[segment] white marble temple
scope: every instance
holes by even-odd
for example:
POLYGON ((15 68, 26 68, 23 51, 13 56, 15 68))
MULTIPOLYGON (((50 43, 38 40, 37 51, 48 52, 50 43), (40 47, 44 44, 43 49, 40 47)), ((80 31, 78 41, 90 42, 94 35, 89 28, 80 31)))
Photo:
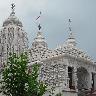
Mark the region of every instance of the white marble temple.
POLYGON ((55 94, 60 92, 64 95, 62 96, 80 96, 81 93, 82 95, 82 90, 85 92, 84 90, 90 90, 92 87, 95 91, 96 89, 96 65, 90 56, 89 56, 83 51, 76 46, 77 44, 75 37, 71 29, 69 32, 69 36, 67 40, 64 43, 53 50, 49 49, 46 41, 42 34, 44 33, 39 30, 36 37, 32 43, 32 44, 31 48, 28 48, 28 42, 27 33, 23 30, 23 26, 21 21, 15 16, 15 14, 14 10, 13 10, 10 15, 3 23, 2 30, 1 28, 0 35, 0 68, 2 72, 2 69, 6 63, 8 59, 8 56, 10 52, 14 52, 18 54, 18 55, 23 52, 28 52, 29 59, 29 63, 28 65, 31 69, 31 67, 34 63, 38 63, 41 64, 40 73, 40 80, 47 84, 48 84, 49 91, 43 96, 46 96, 50 94, 50 92, 56 93, 55 94), (53 87, 53 91, 52 90, 53 87))

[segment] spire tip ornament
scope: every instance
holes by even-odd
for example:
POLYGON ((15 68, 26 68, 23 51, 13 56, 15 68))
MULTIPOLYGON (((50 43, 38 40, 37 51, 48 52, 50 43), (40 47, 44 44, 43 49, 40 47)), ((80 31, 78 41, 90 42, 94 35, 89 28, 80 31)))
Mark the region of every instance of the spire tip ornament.
POLYGON ((71 19, 69 19, 69 31, 72 31, 71 24, 72 20, 71 22, 71 19))
POLYGON ((75 36, 74 35, 72 31, 71 22, 72 22, 71 19, 68 20, 69 24, 69 36, 66 42, 67 45, 71 47, 76 46, 75 36))
POLYGON ((39 24, 38 25, 39 32, 40 31, 42 27, 41 26, 41 16, 42 12, 40 10, 40 15, 36 18, 36 22, 38 19, 39 24))
POLYGON ((40 31, 42 27, 41 28, 41 24, 39 24, 38 27, 39 31, 40 31))
POLYGON ((12 13, 10 14, 15 14, 15 4, 13 3, 12 2, 11 7, 12 13))

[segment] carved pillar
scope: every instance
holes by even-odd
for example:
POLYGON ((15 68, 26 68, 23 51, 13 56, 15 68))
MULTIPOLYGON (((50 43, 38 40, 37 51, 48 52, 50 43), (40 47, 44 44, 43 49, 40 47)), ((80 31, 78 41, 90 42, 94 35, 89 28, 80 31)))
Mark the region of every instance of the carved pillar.
POLYGON ((73 72, 73 86, 76 88, 74 89, 78 91, 77 86, 77 79, 78 81, 77 74, 77 69, 78 68, 74 67, 73 72))
POLYGON ((66 72, 65 70, 66 78, 66 84, 67 84, 66 88, 69 89, 69 82, 68 71, 68 66, 66 66, 66 72))
POLYGON ((89 73, 89 76, 87 77, 88 89, 91 89, 92 87, 92 82, 93 84, 92 77, 92 73, 91 72, 87 72, 89 73))

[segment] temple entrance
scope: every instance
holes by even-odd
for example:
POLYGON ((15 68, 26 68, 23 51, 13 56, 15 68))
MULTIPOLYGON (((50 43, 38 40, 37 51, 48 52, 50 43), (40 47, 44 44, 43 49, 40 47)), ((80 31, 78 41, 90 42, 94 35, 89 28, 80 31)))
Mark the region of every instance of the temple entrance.
POLYGON ((73 75, 73 69, 75 68, 71 67, 68 67, 68 71, 69 83, 69 88, 71 89, 75 89, 74 82, 73 84, 74 80, 73 75))
POLYGON ((92 73, 92 89, 95 90, 96 90, 96 73, 92 73))
POLYGON ((85 96, 86 92, 85 94, 86 90, 89 90, 89 88, 90 76, 87 70, 83 67, 79 67, 77 70, 77 75, 78 81, 77 82, 78 92, 78 96, 85 96))

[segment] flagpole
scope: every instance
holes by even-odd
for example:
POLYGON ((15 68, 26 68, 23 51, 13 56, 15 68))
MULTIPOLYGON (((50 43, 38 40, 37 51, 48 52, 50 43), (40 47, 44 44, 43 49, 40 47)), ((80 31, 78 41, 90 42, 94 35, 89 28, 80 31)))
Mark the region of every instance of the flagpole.
POLYGON ((73 31, 72 30, 71 26, 71 22, 72 22, 70 18, 69 20, 69 32, 73 31))
POLYGON ((40 13, 38 17, 37 16, 36 21, 38 21, 37 25, 38 23, 38 30, 40 31, 42 27, 41 26, 41 10, 40 13))

